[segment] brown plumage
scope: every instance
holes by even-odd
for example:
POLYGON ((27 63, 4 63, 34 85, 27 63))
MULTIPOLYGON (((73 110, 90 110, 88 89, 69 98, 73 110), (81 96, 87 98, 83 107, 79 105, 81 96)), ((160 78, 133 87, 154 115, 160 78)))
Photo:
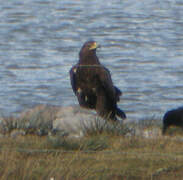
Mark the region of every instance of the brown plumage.
POLYGON ((117 120, 116 115, 123 119, 127 118, 126 117, 125 113, 117 107, 117 102, 120 100, 121 92, 118 88, 114 86, 111 77, 109 70, 100 64, 98 57, 96 55, 96 50, 98 47, 97 43, 93 41, 87 41, 83 46, 80 51, 79 56, 79 62, 71 68, 70 72, 70 76, 72 88, 74 92, 78 99, 80 106, 91 109, 95 109, 98 115, 106 119, 117 120))

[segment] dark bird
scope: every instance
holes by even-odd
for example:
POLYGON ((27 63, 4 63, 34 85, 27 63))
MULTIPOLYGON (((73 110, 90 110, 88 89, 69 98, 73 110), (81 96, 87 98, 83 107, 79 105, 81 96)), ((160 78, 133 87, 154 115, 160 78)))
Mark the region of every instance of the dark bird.
POLYGON ((100 46, 94 41, 87 41, 82 47, 79 53, 79 59, 78 63, 71 68, 70 72, 70 76, 72 88, 74 92, 78 99, 80 106, 86 108, 95 109, 98 115, 106 119, 117 120, 116 115, 123 119, 127 118, 126 117, 125 113, 117 107, 117 103, 120 99, 122 92, 116 87, 113 84, 109 70, 100 64, 99 60, 96 54, 96 49, 100 46))
POLYGON ((183 128, 183 107, 179 107, 179 108, 171 110, 166 112, 163 118, 163 125, 162 134, 164 135, 169 127, 171 126, 175 126, 183 128))

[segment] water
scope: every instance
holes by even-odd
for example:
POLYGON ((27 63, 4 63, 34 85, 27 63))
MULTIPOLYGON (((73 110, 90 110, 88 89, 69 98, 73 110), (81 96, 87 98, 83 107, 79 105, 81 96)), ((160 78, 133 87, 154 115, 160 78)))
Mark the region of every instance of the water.
POLYGON ((123 96, 119 106, 126 112, 129 119, 134 120, 155 116, 161 117, 167 110, 183 105, 183 85, 182 81, 183 77, 183 4, 181 0, 164 0, 160 1, 156 0, 128 0, 124 1, 120 0, 99 1, 71 0, 25 0, 1 1, 0 6, 0 106, 0 113, 4 115, 16 114, 37 104, 48 104, 64 106, 78 104, 77 100, 72 91, 69 78, 68 72, 71 67, 78 59, 78 53, 83 43, 89 39, 93 39, 100 43, 102 47, 97 53, 100 60, 110 71, 115 85, 123 91, 123 96))

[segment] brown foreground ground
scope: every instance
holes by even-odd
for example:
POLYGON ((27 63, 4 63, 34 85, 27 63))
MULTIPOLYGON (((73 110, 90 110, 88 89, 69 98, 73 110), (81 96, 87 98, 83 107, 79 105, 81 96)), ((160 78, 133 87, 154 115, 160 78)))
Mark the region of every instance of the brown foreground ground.
POLYGON ((47 112, 54 112, 49 110, 41 111, 31 111, 31 115, 27 114, 18 118, 2 118, 0 125, 0 180, 91 180, 99 179, 104 180, 165 180, 170 179, 183 180, 183 134, 181 130, 179 132, 175 129, 170 130, 167 136, 161 136, 161 124, 156 125, 149 120, 142 123, 144 125, 132 124, 121 125, 115 124, 94 124, 98 127, 91 126, 86 128, 83 132, 83 136, 79 137, 69 136, 64 132, 53 129, 52 122, 54 118, 47 112))
POLYGON ((28 180, 57 180, 74 179, 78 180, 95 179, 120 179, 126 180, 159 179, 182 179, 183 175, 183 143, 181 138, 170 137, 152 138, 129 137, 111 136, 105 134, 101 134, 97 136, 89 136, 78 139, 71 139, 56 137, 41 137, 33 135, 19 136, 15 138, 5 137, 0 139, 0 145, 1 149, 0 154, 0 180, 19 180, 23 179, 28 180))

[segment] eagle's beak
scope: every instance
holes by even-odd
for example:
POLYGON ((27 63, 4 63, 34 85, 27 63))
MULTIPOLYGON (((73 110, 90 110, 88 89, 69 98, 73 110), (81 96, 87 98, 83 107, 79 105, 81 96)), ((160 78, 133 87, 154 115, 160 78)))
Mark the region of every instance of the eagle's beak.
POLYGON ((95 42, 94 42, 89 49, 90 50, 94 50, 100 47, 100 45, 95 42))

